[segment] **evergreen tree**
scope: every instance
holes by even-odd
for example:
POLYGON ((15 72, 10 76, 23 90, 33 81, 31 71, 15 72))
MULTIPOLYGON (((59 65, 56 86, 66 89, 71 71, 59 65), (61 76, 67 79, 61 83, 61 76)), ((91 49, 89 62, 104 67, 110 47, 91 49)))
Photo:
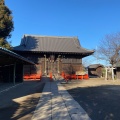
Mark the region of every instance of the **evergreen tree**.
POLYGON ((14 28, 11 14, 13 13, 9 10, 9 9, 5 4, 4 0, 0 0, 0 46, 5 48, 10 49, 11 47, 10 43, 7 42, 7 38, 10 38, 11 36, 10 32, 11 34, 11 30, 12 32, 14 28))

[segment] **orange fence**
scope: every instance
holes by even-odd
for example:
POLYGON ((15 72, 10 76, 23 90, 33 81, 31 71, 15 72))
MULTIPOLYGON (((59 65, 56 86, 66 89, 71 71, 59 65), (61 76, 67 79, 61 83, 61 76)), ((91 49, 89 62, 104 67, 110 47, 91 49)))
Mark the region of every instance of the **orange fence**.
POLYGON ((51 82, 53 80, 52 76, 52 72, 51 73, 50 71, 49 76, 51 82))
POLYGON ((71 74, 70 76, 70 74, 66 74, 63 72, 62 71, 61 76, 66 80, 74 79, 74 80, 78 79, 82 80, 83 79, 89 79, 89 78, 88 74, 82 75, 71 74))
POLYGON ((24 80, 40 80, 42 76, 41 72, 40 74, 26 74, 23 76, 24 80))

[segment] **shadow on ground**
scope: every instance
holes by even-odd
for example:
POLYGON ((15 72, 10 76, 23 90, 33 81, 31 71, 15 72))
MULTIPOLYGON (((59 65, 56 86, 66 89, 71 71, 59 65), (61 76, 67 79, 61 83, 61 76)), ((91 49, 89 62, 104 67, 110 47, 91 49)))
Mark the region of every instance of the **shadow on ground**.
POLYGON ((64 85, 67 90, 71 95, 83 108, 88 114, 92 120, 120 120, 120 103, 119 105, 120 97, 120 85, 105 85, 93 87, 78 87, 78 82, 76 85, 76 83, 74 84, 64 84, 64 85))
POLYGON ((2 93, 0 93, 0 101, 1 99, 0 106, 0 120, 23 120, 30 119, 33 113, 33 112, 35 109, 40 97, 42 91, 45 83, 44 82, 36 81, 27 81, 22 84, 17 86, 18 87, 13 88, 8 91, 6 91, 2 93))

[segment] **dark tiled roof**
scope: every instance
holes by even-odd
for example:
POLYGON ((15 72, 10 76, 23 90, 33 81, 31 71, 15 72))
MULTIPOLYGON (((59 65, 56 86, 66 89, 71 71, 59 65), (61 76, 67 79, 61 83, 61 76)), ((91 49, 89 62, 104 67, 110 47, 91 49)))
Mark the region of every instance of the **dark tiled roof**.
MULTIPOLYGON (((25 58, 20 55, 16 54, 16 53, 4 48, 0 47, 0 54, 3 55, 7 55, 8 56, 7 60, 9 57, 9 56, 14 58, 15 59, 16 59, 25 63, 26 64, 35 64, 35 63, 25 58)), ((3 60, 3 62, 4 62, 4 61, 3 60)))
POLYGON ((91 54, 95 51, 91 50, 88 50, 84 48, 82 48, 77 37, 63 37, 47 36, 42 36, 28 35, 24 35, 24 36, 21 41, 21 44, 18 46, 14 47, 14 50, 17 51, 30 51, 45 52, 60 52, 75 53, 84 53, 91 54))
POLYGON ((88 68, 93 68, 104 67, 103 65, 99 64, 92 64, 91 66, 90 64, 88 68))

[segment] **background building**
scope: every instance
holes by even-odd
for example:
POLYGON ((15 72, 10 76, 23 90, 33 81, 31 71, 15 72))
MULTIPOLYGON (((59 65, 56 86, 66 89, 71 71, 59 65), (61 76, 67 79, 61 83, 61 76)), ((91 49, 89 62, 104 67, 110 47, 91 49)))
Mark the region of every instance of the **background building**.
POLYGON ((93 65, 89 65, 88 68, 88 72, 89 76, 94 77, 92 76, 97 77, 101 77, 103 73, 103 70, 104 66, 100 64, 91 64, 93 65))

